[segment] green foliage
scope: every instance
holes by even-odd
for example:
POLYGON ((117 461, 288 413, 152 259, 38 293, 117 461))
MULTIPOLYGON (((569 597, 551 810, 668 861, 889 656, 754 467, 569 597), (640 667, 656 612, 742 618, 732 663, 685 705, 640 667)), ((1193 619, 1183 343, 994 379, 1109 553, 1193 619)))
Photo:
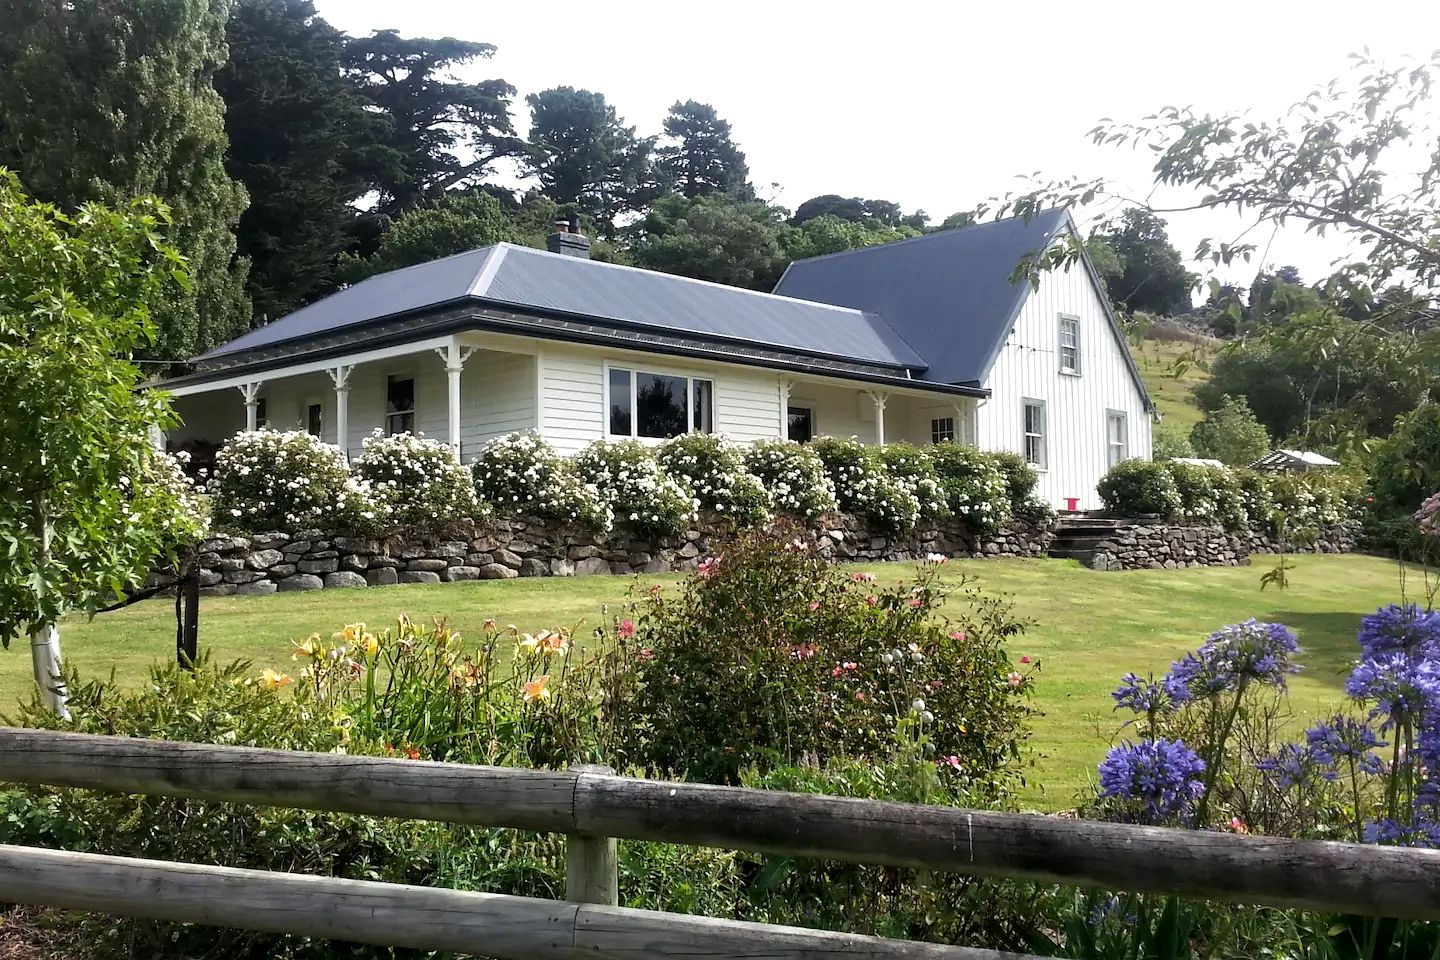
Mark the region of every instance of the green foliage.
POLYGON ((375 252, 364 258, 347 255, 342 258, 337 270, 338 277, 348 283, 354 283, 376 274, 434 260, 500 242, 514 242, 520 239, 514 221, 506 215, 498 201, 487 192, 448 194, 430 205, 406 212, 395 218, 391 227, 382 237, 375 252))
POLYGON ((222 0, 136 0, 119 13, 105 4, 26 1, 8 6, 0 36, 0 117, 0 165, 19 172, 35 196, 73 214, 90 200, 120 208, 139 197, 157 196, 167 204, 170 215, 163 232, 188 265, 190 284, 169 287, 149 298, 154 331, 134 347, 168 359, 185 359, 250 328, 250 306, 244 292, 247 263, 236 255, 235 228, 247 201, 245 190, 225 172, 224 105, 212 86, 215 75, 226 56, 225 23, 230 5, 222 0))
POLYGON ((509 104, 515 88, 502 80, 461 81, 453 78, 453 71, 492 57, 494 45, 451 38, 403 38, 394 30, 377 30, 370 37, 348 38, 345 47, 345 71, 360 94, 387 120, 383 151, 373 151, 367 169, 380 195, 379 210, 390 216, 441 196, 446 190, 480 182, 499 158, 520 155, 524 145, 515 135, 509 104))
POLYGON ((948 517, 951 513, 946 493, 941 485, 940 478, 929 449, 903 442, 885 444, 877 452, 881 462, 894 480, 918 500, 921 517, 929 519, 948 517))
POLYGON ((532 114, 527 159, 528 171, 539 180, 541 193, 560 204, 569 204, 582 213, 593 216, 603 235, 613 237, 616 216, 642 207, 649 198, 653 138, 637 138, 634 126, 627 127, 602 94, 563 85, 526 96, 532 114))
POLYGON ((1175 462, 1159 465, 1170 474, 1179 495, 1180 507, 1177 518, 1192 522, 1220 524, 1231 530, 1242 530, 1247 523, 1242 490, 1238 478, 1227 469, 1175 462))
POLYGON ((1179 515, 1182 509, 1181 493, 1167 464, 1132 459, 1122 461, 1110 469, 1096 487, 1107 511, 1123 516, 1152 515, 1171 517, 1179 515))
POLYGON ((1169 241, 1165 221, 1140 207, 1124 210, 1119 220, 1098 231, 1089 243, 1108 249, 1112 257, 1101 257, 1105 268, 1101 273, 1111 299, 1117 307, 1127 312, 1140 310, 1165 316, 1186 312, 1191 306, 1191 288, 1196 278, 1185 268, 1180 254, 1169 241))
POLYGON ((878 524, 895 529, 907 529, 914 526, 920 514, 921 507, 915 492, 891 474, 876 448, 861 443, 857 440, 822 437, 809 444, 823 464, 834 490, 841 511, 866 518, 878 524))
POLYGON ((148 433, 150 425, 174 423, 166 396, 137 389, 146 376, 129 357, 147 345, 155 328, 149 314, 171 274, 183 277, 177 255, 160 238, 167 214, 154 201, 136 201, 120 212, 89 204, 70 217, 25 197, 15 176, 0 169, 0 396, 6 397, 0 417, 0 459, 7 475, 0 497, 0 553, 8 557, 0 573, 0 643, 52 622, 69 611, 92 609, 116 598, 123 583, 141 581, 153 563, 181 540, 199 537, 198 516, 173 482, 173 466, 156 458, 148 433))
POLYGON ((783 514, 812 519, 837 510, 836 490, 821 459, 810 447, 789 441, 760 441, 749 446, 744 453, 745 466, 752 475, 758 478, 770 496, 775 510, 783 514))
POLYGON ((1010 518, 1016 505, 1028 502, 1039 475, 1020 458, 988 454, 963 444, 941 443, 927 451, 935 469, 949 511, 977 532, 989 532, 999 528, 1010 518))
MULTIPOLYGON (((828 194, 810 198, 799 205, 790 221, 794 226, 803 226, 813 220, 823 218, 891 228, 905 227, 914 231, 916 236, 926 225, 926 217, 922 211, 906 216, 899 204, 886 200, 852 197, 848 198, 833 194, 828 194)), ((946 221, 946 227, 953 226, 952 219, 946 221)))
POLYGON ((944 594, 933 562, 920 567, 913 583, 881 589, 867 575, 843 573, 781 531, 746 535, 681 585, 678 595, 649 592, 638 597, 633 636, 624 643, 637 662, 637 683, 623 740, 627 760, 706 782, 733 782, 748 768, 757 776, 808 757, 823 765, 832 758, 873 756, 908 722, 926 735, 926 761, 943 764, 942 779, 971 796, 998 799, 1016 784, 1031 680, 1011 666, 1002 644, 1025 628, 1003 603, 968 592, 969 610, 955 623, 935 616, 944 594))
POLYGON ((1191 440, 1197 456, 1219 460, 1230 466, 1248 466, 1270 451, 1270 438, 1264 427, 1260 424, 1244 399, 1226 396, 1219 407, 1210 411, 1203 420, 1192 427, 1191 440))
POLYGON ((1381 542, 1404 548, 1411 553, 1420 545, 1414 538, 1412 518, 1421 505, 1440 485, 1440 404, 1427 404, 1419 407, 1399 421, 1390 437, 1377 445, 1370 471, 1373 501, 1370 512, 1371 523, 1381 542))
POLYGON ((780 232, 779 241, 787 261, 791 261, 846 251, 921 236, 920 230, 906 226, 895 226, 869 219, 851 220, 832 215, 825 215, 803 221, 803 225, 787 227, 780 232))
POLYGON ((317 15, 311 0, 237 0, 226 27, 229 60, 216 75, 215 86, 225 103, 225 126, 229 144, 225 169, 245 186, 251 200, 237 227, 238 254, 250 260, 248 291, 258 317, 278 318, 316 298, 330 286, 337 257, 349 245, 349 230, 358 216, 351 204, 370 190, 370 172, 390 157, 386 143, 390 128, 385 116, 366 110, 366 100, 342 71, 346 36, 317 15))
POLYGON ((744 449, 720 436, 705 434, 686 434, 662 442, 655 452, 666 474, 683 486, 698 503, 701 511, 714 514, 744 527, 764 526, 770 520, 770 497, 760 480, 750 473, 744 463, 744 449))
POLYGON ((515 433, 490 441, 471 464, 476 493, 482 504, 491 504, 500 516, 530 516, 585 525, 604 531, 611 529, 614 514, 598 488, 581 481, 572 462, 561 456, 545 441, 529 433, 515 433))
POLYGON ((1163 421, 1154 425, 1152 432, 1152 458, 1157 461, 1164 461, 1180 458, 1193 458, 1197 455, 1189 436, 1183 429, 1163 421))
POLYGON ((725 195, 714 194, 690 199, 675 195, 660 196, 629 230, 629 254, 637 267, 754 289, 771 290, 787 262, 779 242, 780 212, 759 201, 741 201, 725 195))
POLYGON ((480 518, 480 506, 477 502, 470 470, 461 463, 453 447, 440 441, 404 434, 385 436, 378 428, 362 443, 363 453, 350 464, 354 474, 371 491, 378 521, 434 529, 456 520, 480 518))
POLYGON ((636 440, 606 441, 593 441, 573 461, 576 472, 583 483, 600 491, 601 499, 617 521, 640 533, 655 535, 674 535, 684 532, 696 518, 697 502, 686 488, 665 473, 652 449, 636 440))
POLYGON ((327 532, 361 532, 374 526, 381 518, 369 487, 351 474, 342 450, 303 431, 260 431, 240 433, 218 452, 209 486, 216 523, 223 528, 249 532, 323 530, 327 532))
POLYGON ((655 167, 662 185, 688 198, 721 193, 744 199, 753 198, 754 191, 748 181, 749 171, 744 154, 731 139, 731 125, 720 117, 711 105, 690 100, 673 104, 663 123, 663 142, 656 151, 655 167))

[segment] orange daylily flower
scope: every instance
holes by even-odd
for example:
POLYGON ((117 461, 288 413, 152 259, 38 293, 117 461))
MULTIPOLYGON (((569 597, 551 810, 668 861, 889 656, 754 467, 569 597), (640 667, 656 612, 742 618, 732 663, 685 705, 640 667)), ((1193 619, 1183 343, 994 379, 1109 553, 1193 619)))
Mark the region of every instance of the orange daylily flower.
POLYGON ((293 678, 285 674, 267 668, 262 671, 262 682, 265 687, 272 689, 283 687, 293 683, 293 678))
POLYGON ((549 675, 542 675, 536 680, 524 684, 522 696, 525 702, 530 702, 538 700, 545 700, 552 696, 548 688, 549 675))

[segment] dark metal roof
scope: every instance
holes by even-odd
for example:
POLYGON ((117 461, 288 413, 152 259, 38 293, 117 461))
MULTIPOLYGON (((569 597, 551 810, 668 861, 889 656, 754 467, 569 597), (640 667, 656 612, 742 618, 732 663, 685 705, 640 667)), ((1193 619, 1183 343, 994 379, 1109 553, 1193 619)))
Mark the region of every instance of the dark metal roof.
POLYGON ((417 314, 466 301, 509 306, 636 327, 866 363, 903 371, 922 371, 927 364, 877 315, 847 307, 796 299, 505 244, 501 244, 378 275, 244 335, 197 359, 202 364, 236 354, 293 344, 298 349, 317 336, 403 314, 417 314))
POLYGON ((775 289, 776 294, 857 308, 880 314, 929 364, 924 378, 949 383, 982 382, 1002 346, 1029 291, 1025 281, 1013 284, 1008 280, 1026 254, 1044 250, 1069 221, 1065 210, 1050 210, 1029 219, 1015 218, 940 232, 909 240, 792 262, 775 289))

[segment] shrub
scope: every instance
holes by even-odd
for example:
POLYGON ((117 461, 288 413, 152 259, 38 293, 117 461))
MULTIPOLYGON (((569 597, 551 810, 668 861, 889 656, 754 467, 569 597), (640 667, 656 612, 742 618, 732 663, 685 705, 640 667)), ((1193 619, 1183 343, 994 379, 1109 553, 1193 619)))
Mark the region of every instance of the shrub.
POLYGON ((836 491, 826 472, 824 465, 813 449, 797 443, 777 440, 755 442, 745 453, 744 461, 748 471, 760 481, 771 497, 774 509, 778 512, 811 519, 838 510, 836 491))
POLYGON ((1275 475, 1251 470, 1235 471, 1242 499, 1242 504, 1248 523, 1252 529, 1268 532, 1273 528, 1273 515, 1276 509, 1276 505, 1273 493, 1273 481, 1275 475))
POLYGON ((1166 461, 1178 458, 1194 458, 1196 454, 1188 433, 1184 432, 1167 420, 1154 425, 1152 432, 1152 458, 1156 461, 1166 461))
POLYGON ((487 442, 471 466, 476 494, 482 503, 489 504, 502 516, 532 515, 544 519, 582 524, 606 532, 612 527, 613 514, 596 487, 581 482, 572 463, 559 455, 548 443, 533 434, 515 433, 487 442))
POLYGON ((1247 466, 1266 454, 1270 448, 1270 438, 1264 426, 1259 423, 1247 402, 1242 398, 1226 396, 1220 407, 1207 413, 1204 419, 1192 428, 1191 441, 1198 456, 1216 459, 1230 466, 1247 466))
POLYGON ((770 496, 759 480, 746 469, 743 453, 737 445, 717 435, 688 434, 661 443, 656 452, 661 466, 670 477, 680 483, 698 501, 700 510, 715 513, 745 527, 764 526, 770 519, 770 496))
POLYGON ((642 534, 671 535, 681 533, 695 520, 697 503, 686 488, 664 473, 652 450, 635 440, 603 441, 591 443, 574 459, 575 469, 582 482, 598 490, 602 500, 615 518, 642 534))
POLYGON ((1020 504, 1033 496, 1039 481, 1039 474, 1036 468, 1030 464, 1020 455, 1011 451, 997 451, 987 454, 1005 479, 1008 498, 1012 505, 1020 504))
POLYGON ((1039 476, 1017 456, 1012 460, 986 454, 967 445, 943 443, 935 446, 930 453, 949 511, 977 532, 990 532, 1005 524, 1012 512, 1012 504, 1028 500, 1039 476))
POLYGON ((1180 496, 1180 509, 1176 518, 1191 522, 1216 523, 1219 511, 1215 486, 1216 471, 1209 467, 1172 461, 1163 465, 1168 471, 1180 496))
POLYGON ((909 443, 892 443, 879 448, 880 460, 895 480, 918 500, 920 517, 939 518, 950 516, 951 512, 934 464, 928 450, 909 443))
POLYGON ((477 519, 478 507, 471 475, 449 444, 405 433, 386 437, 378 429, 363 441, 363 453, 351 464, 355 474, 369 486, 382 516, 395 523, 416 526, 434 526, 462 518, 477 519))
POLYGON ((1277 511, 1284 515, 1289 530, 1303 529, 1312 530, 1321 527, 1354 522, 1359 518, 1361 496, 1358 481, 1343 474, 1328 472, 1278 474, 1271 480, 1271 488, 1277 511))
POLYGON ((1167 464, 1132 459, 1122 461, 1110 469, 1096 487, 1107 511, 1121 516, 1158 515, 1165 517, 1179 516, 1182 510, 1181 494, 1167 464))
POLYGON ((835 490, 840 509, 844 512, 863 517, 893 529, 905 529, 914 526, 919 516, 920 504, 915 494, 892 476, 875 448, 861 443, 857 440, 825 437, 813 441, 811 447, 820 458, 835 490))
POLYGON ((1371 524, 1381 542, 1410 552, 1422 545, 1414 539, 1414 525, 1410 519, 1421 505, 1440 485, 1440 404, 1428 403, 1420 406, 1398 420, 1392 434, 1378 445, 1370 471, 1372 488, 1371 524))
POLYGON ((145 472, 134 485, 128 477, 121 477, 121 489, 128 502, 133 496, 132 491, 160 493, 164 499, 171 500, 179 506, 175 509, 167 512, 158 518, 163 524, 160 540, 162 553, 177 553, 205 538, 210 528, 210 503, 187 474, 185 468, 188 462, 188 455, 184 453, 157 453, 144 462, 145 472))
POLYGON ((873 576, 834 569, 783 529, 773 534, 749 533, 682 583, 677 595, 649 591, 639 596, 632 632, 621 655, 635 658, 637 683, 620 736, 626 761, 708 782, 735 782, 744 768, 762 777, 776 767, 808 760, 822 764, 835 757, 870 757, 889 747, 906 722, 923 727, 930 759, 970 795, 995 799, 1016 783, 1031 680, 1009 662, 1002 643, 1024 631, 1004 603, 968 591, 965 613, 954 623, 936 614, 946 595, 935 575, 942 560, 922 565, 915 580, 893 588, 876 587, 873 576))
POLYGON ((283 432, 264 430, 237 434, 217 455, 214 473, 210 482, 213 515, 218 525, 243 531, 294 531, 315 529, 338 532, 360 530, 373 525, 378 515, 369 488, 350 473, 342 450, 301 431, 283 432))

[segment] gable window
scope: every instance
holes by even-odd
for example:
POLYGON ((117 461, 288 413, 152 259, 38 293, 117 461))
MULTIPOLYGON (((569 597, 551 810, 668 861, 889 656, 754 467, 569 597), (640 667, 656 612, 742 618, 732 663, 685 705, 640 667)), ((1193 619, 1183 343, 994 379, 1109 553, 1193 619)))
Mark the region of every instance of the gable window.
POLYGON ((386 397, 386 432, 390 435, 415 432, 415 380, 410 377, 392 375, 387 378, 386 397))
POLYGON ((323 406, 319 403, 312 403, 307 406, 306 417, 306 430, 309 435, 319 438, 322 434, 323 428, 323 406))
POLYGON ((956 441, 955 419, 952 417, 932 418, 930 424, 932 443, 937 444, 945 442, 952 442, 956 441))
POLYGON ((1120 462, 1129 458, 1128 445, 1128 419, 1125 412, 1111 410, 1106 412, 1108 466, 1113 467, 1120 462))
POLYGON ((1045 469, 1047 465, 1046 434, 1046 413, 1045 402, 1041 400, 1024 399, 1023 404, 1023 449, 1026 462, 1041 469, 1045 469))
POLYGON ((1080 324, 1078 318, 1061 315, 1059 322, 1059 346, 1060 372, 1078 376, 1081 372, 1080 333, 1080 324))
POLYGON ((787 410, 787 438, 792 441, 804 443, 814 439, 814 420, 813 409, 808 407, 789 406, 787 410))
POLYGON ((611 368, 607 379, 608 431, 611 436, 665 439, 689 433, 710 433, 713 429, 713 380, 611 368))

